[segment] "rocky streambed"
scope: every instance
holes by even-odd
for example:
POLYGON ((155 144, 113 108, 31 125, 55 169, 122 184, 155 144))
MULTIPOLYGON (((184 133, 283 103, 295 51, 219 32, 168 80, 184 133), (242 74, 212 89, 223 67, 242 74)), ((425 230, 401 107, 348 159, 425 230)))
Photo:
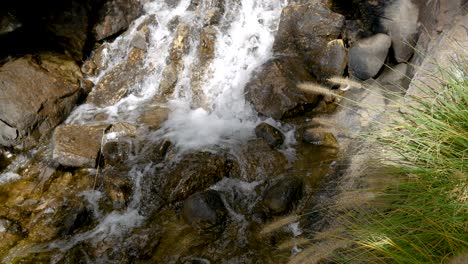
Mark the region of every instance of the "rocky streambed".
POLYGON ((358 151, 356 136, 380 117, 392 100, 382 91, 403 92, 410 84, 415 69, 409 65, 422 59, 413 55, 412 46, 428 44, 420 34, 420 23, 435 24, 419 14, 425 7, 416 1, 273 1, 269 0, 171 1, 104 0, 91 3, 73 1, 47 13, 42 6, 43 20, 27 14, 17 5, 7 5, 0 24, 0 36, 11 50, 1 57, 0 80, 0 260, 4 263, 285 263, 304 249, 303 244, 320 244, 321 240, 313 238, 313 233, 333 226, 333 217, 326 209, 338 200, 340 189, 351 186, 346 176, 359 174, 355 166, 364 166, 365 158, 356 163, 353 158, 358 151), (14 47, 14 38, 29 38, 35 23, 48 38, 39 48, 14 47), (380 108, 367 108, 350 103, 341 96, 380 108), (330 77, 348 77, 338 82, 329 82, 330 77))

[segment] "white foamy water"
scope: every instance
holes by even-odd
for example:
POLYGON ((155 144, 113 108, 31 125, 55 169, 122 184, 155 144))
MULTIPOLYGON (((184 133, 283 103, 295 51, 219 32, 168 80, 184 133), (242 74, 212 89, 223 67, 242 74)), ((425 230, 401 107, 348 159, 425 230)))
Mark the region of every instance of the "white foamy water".
POLYGON ((131 42, 139 24, 150 16, 157 18, 150 28, 150 40, 145 65, 154 69, 143 81, 131 89, 132 93, 112 106, 100 108, 87 104, 80 107, 68 118, 67 123, 87 123, 90 118, 98 113, 105 113, 109 116, 105 122, 125 121, 135 123, 139 106, 149 103, 154 96, 160 94, 158 88, 167 63, 171 45, 177 33, 172 24, 175 19, 189 26, 189 49, 181 59, 183 65, 179 72, 173 95, 168 97, 169 101, 162 105, 171 108, 169 118, 157 135, 169 137, 176 146, 182 149, 194 149, 216 144, 235 143, 251 137, 254 128, 259 122, 257 114, 244 99, 244 89, 253 71, 271 57, 271 50, 281 11, 288 1, 254 0, 225 0, 224 5, 224 12, 218 24, 214 26, 216 34, 213 60, 203 68, 203 73, 200 79, 200 86, 194 93, 191 81, 199 68, 198 54, 199 38, 208 10, 217 3, 209 0, 201 1, 198 8, 189 8, 191 1, 183 0, 173 8, 160 1, 149 2, 145 6, 146 14, 137 20, 129 31, 108 45, 105 51, 106 63, 109 67, 93 80, 96 83, 128 54, 131 42))

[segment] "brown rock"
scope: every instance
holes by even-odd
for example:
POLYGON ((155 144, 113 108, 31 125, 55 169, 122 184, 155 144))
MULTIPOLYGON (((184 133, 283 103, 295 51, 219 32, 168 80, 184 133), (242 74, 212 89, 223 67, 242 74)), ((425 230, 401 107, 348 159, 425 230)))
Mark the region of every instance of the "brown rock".
POLYGON ((26 148, 34 146, 40 138, 47 134, 56 126, 66 118, 73 108, 81 93, 78 79, 81 75, 79 68, 75 63, 63 56, 59 55, 55 56, 48 54, 42 58, 40 62, 29 56, 24 57, 7 63, 0 68, 0 145, 7 146, 14 146, 26 148))
POLYGON ((93 90, 89 95, 87 99, 87 103, 92 103, 100 107, 108 106, 116 103, 128 94, 130 88, 131 88, 142 80, 148 72, 148 69, 143 68, 145 52, 142 50, 134 47, 130 52, 126 60, 113 68, 98 82, 93 90))
POLYGON ((99 152, 101 148, 101 144, 105 129, 109 126, 105 125, 91 126, 69 125, 62 125, 55 130, 53 136, 54 147, 53 152, 53 159, 57 162, 64 166, 75 167, 85 167, 94 168, 96 165, 99 152))
POLYGON ((128 28, 132 21, 140 15, 142 11, 142 7, 139 0, 110 0, 106 1, 103 7, 100 11, 98 21, 94 28, 95 32, 95 36, 98 41, 102 40, 115 34, 128 28))
POLYGON ((328 7, 326 1, 316 1, 311 3, 301 4, 291 4, 284 8, 282 12, 279 28, 273 46, 274 52, 279 54, 288 53, 297 54, 304 57, 307 64, 311 65, 315 64, 317 59, 323 52, 328 42, 339 37, 344 23, 344 17, 337 13, 332 12, 328 7))
POLYGON ((150 107, 144 108, 139 118, 138 117, 138 122, 146 125, 150 128, 156 130, 160 128, 163 122, 165 122, 168 118, 169 112, 170 114, 170 109, 168 108, 156 106, 152 106, 150 107))

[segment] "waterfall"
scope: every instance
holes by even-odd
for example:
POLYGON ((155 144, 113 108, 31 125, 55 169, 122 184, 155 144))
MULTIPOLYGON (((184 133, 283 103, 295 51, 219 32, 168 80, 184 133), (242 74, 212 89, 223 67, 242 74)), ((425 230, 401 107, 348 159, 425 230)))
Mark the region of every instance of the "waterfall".
POLYGON ((173 24, 176 19, 180 25, 185 24, 188 28, 188 48, 180 59, 177 80, 173 91, 164 103, 156 103, 170 109, 169 117, 157 135, 167 137, 178 147, 183 150, 200 148, 216 144, 233 143, 252 137, 254 127, 259 121, 257 114, 244 98, 244 88, 254 70, 271 57, 271 50, 281 11, 288 1, 252 0, 200 1, 197 8, 193 8, 194 1, 182 0, 175 6, 171 6, 162 1, 149 2, 145 6, 146 13, 136 21, 130 30, 107 46, 105 53, 107 68, 92 80, 97 83, 124 58, 129 51, 130 43, 140 23, 152 16, 156 18, 150 26, 151 37, 144 65, 150 65, 154 70, 140 82, 133 87, 131 93, 113 105, 101 108, 88 104, 82 105, 71 114, 66 122, 86 124, 89 117, 99 113, 106 113, 108 118, 102 122, 116 122, 120 121, 135 122, 135 113, 145 104, 154 104, 152 98, 163 93, 159 89, 163 74, 171 55, 171 44, 178 36, 173 24), (208 27, 214 32, 214 49, 212 58, 205 62, 201 61, 197 48, 200 46, 200 33, 207 27, 205 21, 208 14, 214 8, 223 9, 219 23, 208 27))

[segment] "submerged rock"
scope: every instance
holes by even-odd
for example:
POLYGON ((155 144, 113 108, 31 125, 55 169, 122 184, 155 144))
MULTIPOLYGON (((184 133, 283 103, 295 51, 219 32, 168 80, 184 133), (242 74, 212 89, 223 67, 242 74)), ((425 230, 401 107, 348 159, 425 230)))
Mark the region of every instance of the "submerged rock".
POLYGON ((282 145, 284 141, 284 135, 276 128, 266 123, 260 123, 255 129, 255 133, 258 138, 263 138, 272 148, 278 147, 282 145))
POLYGON ((277 119, 280 119, 297 108, 305 105, 314 106, 319 101, 319 96, 314 94, 306 93, 297 88, 297 85, 302 82, 314 81, 314 77, 310 75, 303 64, 301 59, 288 57, 279 57, 271 60, 264 64, 253 76, 250 81, 246 86, 246 99, 251 102, 256 110, 263 115, 277 119))
POLYGON ((295 203, 302 198, 302 192, 303 184, 302 180, 296 177, 288 177, 280 180, 266 190, 263 202, 264 205, 271 214, 277 215, 284 214, 290 211, 295 203))
POLYGON ((302 140, 305 142, 310 143, 315 145, 319 145, 329 147, 337 147, 338 143, 336 138, 333 133, 330 132, 322 128, 309 128, 304 131, 302 136, 302 140))
POLYGON ((220 196, 218 192, 213 190, 209 190, 204 192, 194 194, 184 201, 182 211, 183 216, 186 221, 193 227, 205 230, 221 224, 226 219, 227 211, 220 196))
POLYGON ((83 167, 94 168, 97 164, 97 159, 101 148, 101 144, 107 125, 88 126, 72 125, 61 125, 54 131, 53 138, 54 147, 53 150, 53 159, 60 164, 64 166, 75 167, 83 167))
POLYGON ((375 77, 383 66, 391 45, 391 38, 387 35, 379 33, 371 37, 357 41, 354 46, 353 45, 349 51, 349 67, 351 74, 355 76, 360 79, 365 80, 375 77))
POLYGON ((73 108, 80 96, 82 91, 79 84, 79 80, 82 76, 79 67, 72 61, 63 55, 44 55, 37 60, 31 56, 26 56, 7 63, 0 68, 0 146, 16 146, 20 148, 28 148, 36 145, 38 140, 45 136, 56 126, 66 118, 73 108))

